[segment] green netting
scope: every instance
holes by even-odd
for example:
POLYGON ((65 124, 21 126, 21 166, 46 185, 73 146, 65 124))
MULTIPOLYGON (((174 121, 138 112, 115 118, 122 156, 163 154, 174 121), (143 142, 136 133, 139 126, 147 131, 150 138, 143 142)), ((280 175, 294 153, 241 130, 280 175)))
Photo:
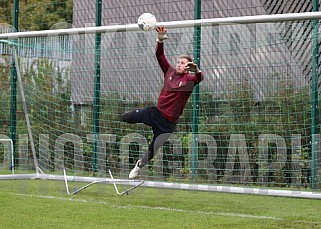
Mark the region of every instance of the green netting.
MULTIPOLYGON (((311 102, 312 54, 312 21, 256 24, 226 25, 201 28, 200 67, 205 77, 199 88, 199 117, 193 116, 193 102, 191 97, 181 118, 174 135, 140 175, 142 179, 214 184, 255 185, 277 187, 311 187, 311 170, 315 172, 315 186, 320 187, 320 151, 311 152, 312 132, 311 102), (198 118, 198 132, 193 140, 192 124, 194 118, 198 118), (198 154, 193 155, 195 140, 198 154), (313 162, 311 153, 316 154, 313 162)), ((18 51, 25 92, 40 169, 47 173, 61 174, 64 167, 80 175, 105 177, 110 167, 116 177, 126 178, 137 160, 145 153, 152 136, 151 128, 141 124, 128 124, 121 122, 121 114, 135 108, 156 105, 158 95, 162 85, 162 73, 154 56, 156 32, 121 32, 101 35, 100 76, 100 103, 96 104, 95 81, 97 66, 95 62, 95 34, 75 35, 60 34, 56 36, 18 39, 18 51), (99 105, 99 133, 94 133, 95 117, 95 105, 99 105), (97 139, 98 151, 92 149, 97 139)), ((184 9, 178 7, 183 1, 166 1, 141 5, 136 1, 108 1, 102 5, 102 25, 135 23, 142 12, 153 12, 159 21, 187 20, 194 18, 194 4, 184 5, 184 9)), ((202 1, 202 18, 207 18, 312 11, 312 6, 304 1, 288 4, 279 4, 268 1, 238 1, 224 5, 213 1, 202 1)), ((1 44, 2 55, 1 76, 0 136, 7 139, 10 135, 10 112, 11 49, 1 44)), ((195 41, 193 28, 170 29, 165 46, 166 57, 174 65, 180 53, 194 54, 195 41)), ((17 120, 17 138, 15 154, 15 168, 19 170, 30 170, 34 169, 20 97, 18 95, 17 120)), ((95 2, 77 1, 73 5, 73 27, 95 26, 95 2)), ((7 144, 1 151, 1 169, 9 169, 9 148, 7 144)))

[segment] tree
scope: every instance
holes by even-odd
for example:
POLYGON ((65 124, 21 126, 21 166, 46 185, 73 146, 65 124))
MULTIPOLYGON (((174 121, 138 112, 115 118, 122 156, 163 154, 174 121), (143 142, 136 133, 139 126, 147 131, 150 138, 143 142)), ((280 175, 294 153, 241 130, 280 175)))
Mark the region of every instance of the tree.
POLYGON ((11 24, 12 19, 11 14, 12 16, 12 5, 11 1, 7 0, 0 0, 0 23, 6 23, 11 24))
MULTIPOLYGON (((47 30, 57 23, 65 22, 68 23, 72 23, 72 14, 73 0, 44 0, 40 1, 36 0, 25 0, 19 2, 19 29, 28 31, 35 30, 47 30)), ((0 23, 5 23, 12 24, 13 12, 12 5, 11 1, 5 0, 0 0, 0 23)))

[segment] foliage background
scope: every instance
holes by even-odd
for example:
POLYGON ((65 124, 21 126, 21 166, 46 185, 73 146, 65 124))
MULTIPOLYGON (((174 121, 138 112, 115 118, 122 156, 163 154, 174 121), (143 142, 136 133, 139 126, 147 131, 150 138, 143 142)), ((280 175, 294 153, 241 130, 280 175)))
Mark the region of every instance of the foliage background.
MULTIPOLYGON (((46 30, 50 29, 53 25, 59 23, 64 22, 72 24, 72 16, 73 0, 40 0, 42 1, 34 0, 20 0, 19 3, 19 30, 46 30)), ((12 24, 13 20, 13 1, 9 0, 0 0, 0 23, 12 24)))

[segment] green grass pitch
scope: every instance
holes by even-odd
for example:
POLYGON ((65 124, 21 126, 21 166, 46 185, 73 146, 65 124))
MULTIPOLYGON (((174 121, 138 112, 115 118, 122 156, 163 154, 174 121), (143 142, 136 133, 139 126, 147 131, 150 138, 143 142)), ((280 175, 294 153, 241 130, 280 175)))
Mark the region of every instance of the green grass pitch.
MULTIPOLYGON (((118 196, 112 185, 100 184, 86 189, 75 195, 67 195, 64 182, 60 181, 32 180, 0 180, 0 206, 1 212, 0 216, 1 228, 115 228, 239 228, 321 228, 321 200, 303 199, 238 194, 216 193, 162 189, 139 187, 128 195, 118 196)), ((83 184, 74 182, 69 185, 80 188, 83 184)), ((126 189, 120 185, 119 189, 126 189)))

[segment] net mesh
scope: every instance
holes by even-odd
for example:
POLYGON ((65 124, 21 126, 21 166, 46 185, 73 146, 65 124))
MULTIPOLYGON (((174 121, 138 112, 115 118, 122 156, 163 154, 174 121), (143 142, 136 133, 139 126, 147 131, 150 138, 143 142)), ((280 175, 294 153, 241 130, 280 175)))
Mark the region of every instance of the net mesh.
MULTIPOLYGON (((316 184, 320 186, 320 152, 316 152, 315 161, 311 161, 311 118, 312 25, 311 21, 287 22, 257 24, 225 25, 201 28, 200 67, 206 79, 200 84, 198 125, 199 131, 196 136, 196 147, 192 132, 194 102, 190 98, 174 134, 140 175, 141 179, 218 184, 256 185, 280 187, 308 187, 311 183, 311 165, 317 173, 316 184)), ((115 177, 127 178, 136 161, 145 153, 152 136, 152 129, 142 124, 127 124, 121 121, 121 114, 136 108, 156 105, 159 92, 162 86, 162 73, 155 58, 156 32, 120 32, 101 34, 99 99, 100 103, 96 104, 95 78, 97 73, 95 34, 74 35, 62 34, 56 36, 18 39, 19 66, 22 74, 26 99, 40 168, 47 173, 61 174, 63 167, 82 175, 105 177, 110 167, 115 177), (97 104, 99 107, 99 122, 94 118, 97 104), (98 145, 96 152, 93 148, 95 141, 98 145), (93 130, 99 125, 99 134, 93 130)), ((103 5, 103 24, 123 24, 136 22, 137 18, 143 11, 154 13, 159 21, 186 20, 194 17, 194 7, 184 4, 184 9, 176 10, 181 1, 173 1, 160 4, 144 4, 144 8, 136 7, 136 0, 127 4, 114 1, 109 1, 103 5)), ((261 1, 259 6, 250 1, 224 6, 212 1, 202 1, 202 17, 207 18, 308 11, 312 10, 311 4, 303 3, 279 5, 261 1)), ((10 122, 10 77, 12 52, 8 46, 1 44, 1 104, 0 108, 1 138, 9 138, 10 122)), ((165 50, 169 62, 174 65, 179 54, 186 53, 193 56, 195 43, 193 28, 169 29, 165 50)), ((17 119, 18 140, 15 155, 15 168, 22 173, 34 169, 21 102, 18 95, 17 119)), ((78 1, 74 4, 73 27, 94 26, 95 4, 87 1, 78 1)), ((3 142, 1 152, 1 169, 8 169, 10 160, 9 145, 3 142)))

